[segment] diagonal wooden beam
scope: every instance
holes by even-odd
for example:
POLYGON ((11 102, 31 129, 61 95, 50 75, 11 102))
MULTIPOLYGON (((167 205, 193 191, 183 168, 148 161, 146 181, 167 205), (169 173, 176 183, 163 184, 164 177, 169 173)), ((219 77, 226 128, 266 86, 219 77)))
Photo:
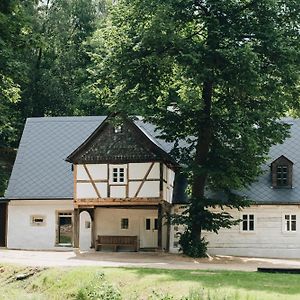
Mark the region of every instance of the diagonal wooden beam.
POLYGON ((85 164, 83 165, 86 172, 91 182, 96 193, 99 199, 100 198, 101 198, 100 192, 99 192, 95 183, 92 177, 91 176, 91 175, 86 165, 85 164))
POLYGON ((134 197, 137 197, 146 180, 152 169, 154 165, 154 162, 152 162, 142 181, 137 190, 134 197))

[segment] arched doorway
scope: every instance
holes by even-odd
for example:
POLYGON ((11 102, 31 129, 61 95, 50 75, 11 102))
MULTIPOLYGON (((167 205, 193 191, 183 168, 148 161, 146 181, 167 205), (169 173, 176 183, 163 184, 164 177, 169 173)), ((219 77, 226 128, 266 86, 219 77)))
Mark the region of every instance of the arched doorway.
POLYGON ((79 242, 79 246, 80 250, 90 250, 91 246, 92 236, 92 222, 90 214, 86 211, 82 211, 80 214, 80 221, 79 242))

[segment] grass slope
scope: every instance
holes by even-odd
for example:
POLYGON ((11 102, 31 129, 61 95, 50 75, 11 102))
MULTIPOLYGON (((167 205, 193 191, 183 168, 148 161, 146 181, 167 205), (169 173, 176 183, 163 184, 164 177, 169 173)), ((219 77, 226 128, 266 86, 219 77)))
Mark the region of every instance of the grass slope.
POLYGON ((113 298, 114 290, 119 290, 122 299, 135 299, 168 300, 173 299, 196 300, 238 300, 242 299, 253 300, 265 300, 300 299, 300 275, 284 274, 267 274, 251 272, 221 271, 213 271, 172 270, 135 268, 110 268, 88 267, 66 268, 32 269, 18 266, 4 265, 0 267, 0 300, 24 299, 47 300, 76 299, 80 300, 91 299, 119 299, 113 298), (97 298, 85 298, 81 295, 81 291, 85 291, 87 286, 101 286, 106 292, 97 298), (35 274, 23 280, 16 280, 16 274, 34 273, 35 274))

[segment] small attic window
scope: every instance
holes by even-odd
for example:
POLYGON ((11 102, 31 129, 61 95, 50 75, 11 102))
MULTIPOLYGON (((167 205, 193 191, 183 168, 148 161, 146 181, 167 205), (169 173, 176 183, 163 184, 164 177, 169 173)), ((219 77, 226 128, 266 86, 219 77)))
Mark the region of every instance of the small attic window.
POLYGON ((116 125, 114 128, 114 133, 121 133, 123 130, 123 126, 121 125, 116 125))
POLYGON ((292 178, 293 162, 289 160, 289 159, 282 155, 274 161, 273 161, 271 165, 272 185, 275 188, 292 188, 292 178))
POLYGON ((286 165, 278 165, 276 168, 276 174, 277 182, 277 186, 287 186, 288 184, 288 166, 286 165))

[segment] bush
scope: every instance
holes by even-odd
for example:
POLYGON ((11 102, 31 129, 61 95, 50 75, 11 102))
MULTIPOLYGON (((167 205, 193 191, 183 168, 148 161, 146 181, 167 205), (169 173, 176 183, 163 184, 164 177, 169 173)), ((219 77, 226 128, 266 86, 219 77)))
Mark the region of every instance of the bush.
POLYGON ((184 254, 189 256, 192 257, 207 257, 207 248, 208 242, 204 239, 206 238, 202 238, 198 241, 194 241, 192 238, 190 231, 185 231, 185 232, 181 234, 179 239, 180 249, 184 254))
POLYGON ((104 274, 102 273, 98 273, 90 283, 90 284, 84 287, 80 288, 77 294, 75 299, 78 300, 121 300, 122 298, 120 293, 114 286, 107 282, 104 278, 104 274))

